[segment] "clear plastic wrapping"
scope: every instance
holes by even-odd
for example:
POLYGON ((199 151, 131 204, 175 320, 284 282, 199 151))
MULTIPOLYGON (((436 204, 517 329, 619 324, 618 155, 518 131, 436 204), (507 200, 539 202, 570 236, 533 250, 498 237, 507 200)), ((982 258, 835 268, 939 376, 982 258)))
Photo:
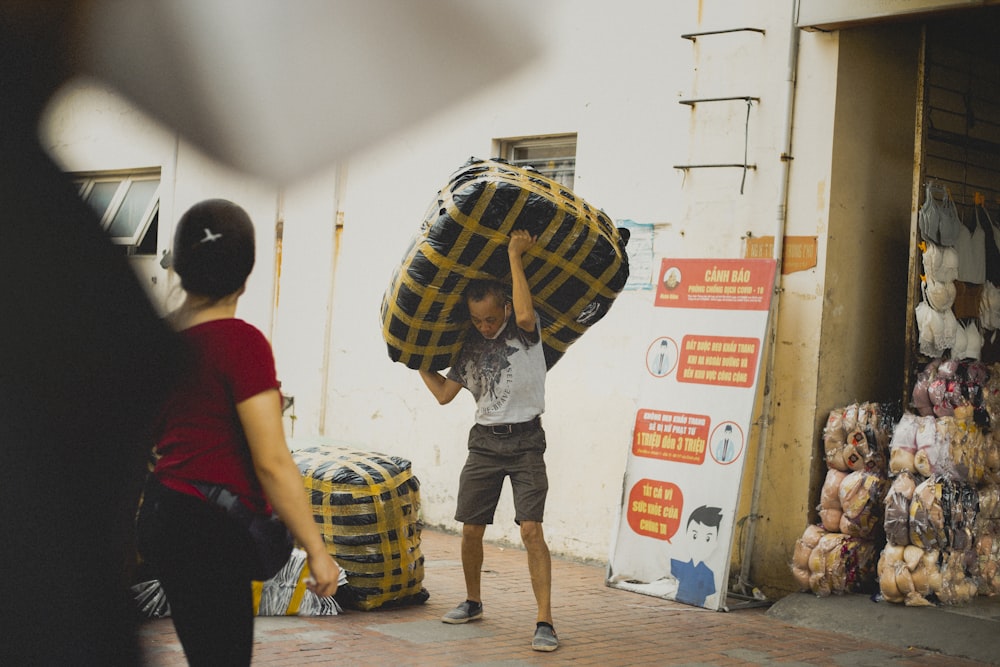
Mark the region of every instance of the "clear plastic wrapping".
POLYGON ((976 516, 979 503, 979 495, 974 486, 935 475, 921 482, 915 489, 910 506, 910 543, 925 549, 949 549, 957 551, 967 551, 973 547, 973 528, 976 524, 976 516))
POLYGON ((857 471, 884 472, 887 466, 889 445, 892 435, 894 420, 892 412, 882 405, 875 403, 856 403, 845 407, 831 410, 823 431, 824 452, 828 468, 844 472, 857 471))
POLYGON ((369 610, 388 605, 423 603, 429 596, 423 587, 424 559, 420 548, 421 538, 419 481, 412 474, 410 461, 397 457, 339 447, 311 447, 294 451, 293 457, 302 475, 316 521, 329 551, 347 575, 347 584, 338 590, 337 598, 345 607, 369 610))
POLYGON ((887 542, 894 545, 903 546, 910 544, 909 532, 910 512, 910 503, 913 497, 918 481, 916 475, 910 472, 900 472, 891 482, 884 501, 884 530, 887 542))
POLYGON ((539 239, 525 261, 525 271, 542 323, 542 340, 547 367, 554 365, 574 341, 605 316, 628 279, 627 228, 617 228, 606 214, 537 171, 496 160, 469 159, 434 197, 420 226, 384 294, 381 308, 382 332, 390 358, 415 369, 441 370, 452 365, 470 326, 462 297, 469 280, 491 278, 509 284, 509 264, 506 247, 510 231, 523 228, 539 239))
POLYGON ((818 545, 819 541, 827 532, 820 524, 810 524, 804 531, 801 537, 796 540, 792 561, 790 566, 793 576, 801 591, 810 591, 810 559, 813 549, 818 545))
POLYGON ((839 533, 825 533, 819 539, 809 556, 809 590, 819 596, 826 596, 851 592, 867 592, 872 589, 875 581, 875 556, 877 552, 876 543, 869 539, 854 537, 839 533))
POLYGON ((937 595, 942 586, 942 576, 939 563, 940 554, 938 550, 924 550, 914 545, 903 546, 895 545, 887 545, 880 555, 877 568, 879 591, 888 602, 903 603, 909 606, 928 606, 932 604, 931 597, 937 595))
POLYGON ((991 518, 977 520, 975 535, 975 561, 971 570, 978 584, 978 593, 982 595, 995 596, 1000 594, 1000 520, 991 518))
POLYGON ((848 474, 840 484, 839 497, 842 513, 840 524, 840 532, 854 537, 872 538, 876 536, 881 528, 885 479, 881 474, 857 471, 848 474))
MULTIPOLYGON (((319 597, 307 588, 306 584, 309 574, 306 552, 300 549, 293 549, 288 561, 276 575, 265 582, 253 582, 253 597, 255 614, 259 616, 327 616, 339 614, 342 610, 334 597, 319 597)), ((346 571, 341 570, 340 585, 345 585, 347 581, 346 571)))

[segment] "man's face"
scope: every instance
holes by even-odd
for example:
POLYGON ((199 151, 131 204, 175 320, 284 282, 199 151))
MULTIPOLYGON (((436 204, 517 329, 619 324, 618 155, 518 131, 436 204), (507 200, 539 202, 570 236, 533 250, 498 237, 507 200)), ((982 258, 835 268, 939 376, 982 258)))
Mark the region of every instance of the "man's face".
POLYGON ((706 561, 715 549, 717 543, 718 531, 716 527, 707 526, 696 521, 692 521, 687 528, 687 533, 692 559, 695 563, 706 561))
POLYGON ((483 337, 489 339, 495 338, 506 322, 509 306, 492 295, 488 295, 484 299, 477 301, 468 301, 468 307, 472 324, 483 337))

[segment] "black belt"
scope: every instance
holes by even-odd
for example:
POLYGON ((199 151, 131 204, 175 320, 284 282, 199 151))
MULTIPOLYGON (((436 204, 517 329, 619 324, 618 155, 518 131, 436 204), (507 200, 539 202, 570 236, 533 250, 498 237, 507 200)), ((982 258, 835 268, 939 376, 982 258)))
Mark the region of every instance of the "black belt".
POLYGON ((536 416, 535 418, 527 422, 508 424, 490 424, 486 425, 480 424, 476 424, 477 427, 488 430, 492 434, 498 436, 506 436, 535 431, 541 428, 541 420, 540 416, 536 416))

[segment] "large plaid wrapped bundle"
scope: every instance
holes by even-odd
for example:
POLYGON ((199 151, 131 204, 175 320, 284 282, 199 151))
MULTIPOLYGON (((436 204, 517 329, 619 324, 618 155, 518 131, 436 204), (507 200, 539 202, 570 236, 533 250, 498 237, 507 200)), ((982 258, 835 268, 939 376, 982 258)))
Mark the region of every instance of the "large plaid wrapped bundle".
POLYGON ((424 560, 420 549, 419 498, 419 482, 412 474, 410 461, 401 458, 354 451, 348 448, 316 446, 293 451, 293 456, 304 480, 314 515, 329 552, 347 574, 347 585, 338 590, 337 600, 346 606, 364 610, 369 610, 388 605, 424 602, 429 596, 423 588, 424 560))
POLYGON ((513 166, 502 161, 470 159, 437 195, 384 295, 381 312, 383 334, 390 358, 414 369, 440 370, 451 366, 470 326, 462 297, 467 283, 474 279, 494 279, 510 285, 507 245, 511 231, 523 228, 539 240, 525 255, 525 271, 542 326, 542 338, 547 366, 551 368, 571 344, 605 315, 628 279, 627 230, 616 228, 607 215, 536 171, 513 166))

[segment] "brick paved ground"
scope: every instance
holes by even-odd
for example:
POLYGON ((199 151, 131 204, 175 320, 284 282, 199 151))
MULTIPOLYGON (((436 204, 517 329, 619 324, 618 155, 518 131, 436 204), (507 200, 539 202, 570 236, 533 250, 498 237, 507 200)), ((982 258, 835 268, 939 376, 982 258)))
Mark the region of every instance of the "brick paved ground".
MULTIPOLYGON (((710 611, 604 586, 604 567, 553 559, 555 625, 562 645, 555 653, 538 653, 529 648, 534 625, 534 604, 527 575, 525 555, 520 549, 486 545, 483 586, 484 620, 460 626, 442 624, 439 618, 465 597, 456 535, 424 530, 422 549, 427 563, 424 584, 431 597, 424 605, 368 612, 348 611, 338 616, 317 618, 258 618, 255 627, 254 665, 425 666, 433 667, 550 665, 565 664, 622 667, 633 665, 873 665, 955 667, 979 664, 926 651, 858 641, 842 635, 791 626, 765 615, 764 607, 727 612, 710 611)), ((149 666, 156 667, 186 665, 169 618, 144 622, 140 637, 149 666)))

